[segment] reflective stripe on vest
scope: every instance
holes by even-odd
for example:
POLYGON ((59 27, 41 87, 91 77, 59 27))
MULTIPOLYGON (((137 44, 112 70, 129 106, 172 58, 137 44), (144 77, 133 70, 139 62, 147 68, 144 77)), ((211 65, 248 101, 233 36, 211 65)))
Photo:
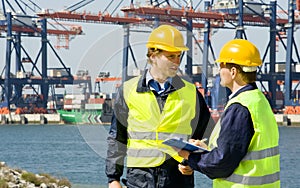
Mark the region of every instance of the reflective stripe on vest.
POLYGON ((129 109, 128 116, 128 125, 127 129, 128 133, 127 152, 127 167, 153 167, 161 165, 166 160, 166 153, 168 154, 178 161, 181 162, 184 158, 179 157, 176 151, 170 147, 162 144, 163 140, 175 137, 182 138, 185 140, 192 134, 191 121, 195 116, 195 107, 189 106, 192 104, 196 105, 196 89, 194 85, 185 81, 185 87, 182 88, 174 92, 169 94, 163 109, 161 113, 155 96, 152 91, 139 93, 135 91, 140 77, 136 77, 124 83, 124 99, 129 109))
POLYGON ((187 138, 189 137, 185 134, 173 133, 165 133, 157 132, 159 133, 151 132, 130 132, 130 138, 133 139, 143 139, 156 140, 156 139, 160 140, 164 140, 170 138, 183 138, 185 140, 189 139, 187 138))
POLYGON ((160 150, 154 149, 146 149, 140 150, 142 149, 137 149, 129 148, 127 152, 128 156, 134 157, 138 156, 139 157, 154 157, 152 156, 159 157, 163 157, 162 152, 158 151, 160 150))
POLYGON ((226 178, 227 181, 234 182, 239 184, 250 185, 256 185, 261 187, 261 185, 274 183, 275 182, 279 180, 279 172, 275 172, 274 174, 270 174, 262 176, 257 177, 251 176, 245 176, 234 174, 233 173, 230 177, 226 178))
POLYGON ((278 146, 274 146, 276 147, 268 148, 263 150, 257 151, 249 151, 243 159, 242 161, 251 160, 256 160, 263 159, 269 157, 275 156, 279 154, 279 148, 278 146))
MULTIPOLYGON (((279 138, 278 127, 273 113, 264 95, 257 89, 254 90, 243 92, 229 101, 224 110, 233 103, 238 103, 246 107, 250 112, 255 132, 249 145, 247 154, 246 155, 232 174, 227 178, 218 178, 214 180, 213 185, 214 188, 225 188, 229 187, 242 188, 276 188, 280 187, 280 180, 279 176, 280 166, 280 159, 278 143, 279 138), (259 115, 263 113, 263 116, 259 115)), ((210 149, 217 147, 217 140, 221 129, 220 120, 219 120, 210 138, 210 144, 209 142, 210 149)))

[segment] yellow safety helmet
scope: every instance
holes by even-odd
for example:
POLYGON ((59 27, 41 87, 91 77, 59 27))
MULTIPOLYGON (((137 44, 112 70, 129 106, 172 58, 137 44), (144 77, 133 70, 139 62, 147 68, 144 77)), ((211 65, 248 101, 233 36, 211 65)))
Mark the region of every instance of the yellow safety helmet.
POLYGON ((221 63, 233 63, 239 65, 247 71, 244 72, 251 72, 256 70, 256 67, 261 65, 262 61, 260 57, 260 54, 256 46, 250 42, 244 39, 235 39, 226 43, 222 48, 219 57, 216 61, 216 62, 221 63), (246 68, 249 67, 248 69, 246 68))
POLYGON ((152 48, 159 49, 170 52, 186 51, 190 49, 189 48, 185 46, 183 37, 180 31, 174 27, 169 25, 161 25, 153 30, 149 36, 147 44, 146 43, 147 48, 152 48))

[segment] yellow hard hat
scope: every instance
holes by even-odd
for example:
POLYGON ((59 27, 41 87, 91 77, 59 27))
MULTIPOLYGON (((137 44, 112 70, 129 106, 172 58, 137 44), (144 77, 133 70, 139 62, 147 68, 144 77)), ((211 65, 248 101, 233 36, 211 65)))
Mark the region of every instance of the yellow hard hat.
POLYGON ((235 39, 226 43, 222 48, 219 57, 216 61, 216 62, 223 63, 232 63, 243 66, 250 67, 254 67, 262 65, 262 61, 260 57, 260 54, 256 46, 250 42, 244 39, 235 39))
POLYGON ((183 37, 180 31, 174 27, 169 25, 161 25, 152 31, 148 39, 147 45, 146 43, 147 48, 154 48, 159 49, 170 52, 186 51, 190 49, 189 48, 185 46, 183 37))

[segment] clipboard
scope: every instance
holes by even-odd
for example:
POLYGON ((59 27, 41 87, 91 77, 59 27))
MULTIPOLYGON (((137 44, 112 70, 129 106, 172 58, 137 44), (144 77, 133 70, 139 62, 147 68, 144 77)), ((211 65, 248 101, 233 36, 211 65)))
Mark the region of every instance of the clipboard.
POLYGON ((184 140, 179 138, 170 138, 172 139, 168 139, 164 141, 163 140, 163 144, 174 147, 184 150, 186 150, 190 152, 201 152, 199 153, 207 151, 208 153, 208 150, 204 148, 197 146, 187 142, 187 141, 184 140))

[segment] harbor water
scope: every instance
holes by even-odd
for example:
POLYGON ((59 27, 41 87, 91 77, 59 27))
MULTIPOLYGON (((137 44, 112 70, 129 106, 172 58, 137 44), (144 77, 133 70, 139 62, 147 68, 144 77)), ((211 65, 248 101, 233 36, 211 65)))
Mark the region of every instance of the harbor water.
MULTIPOLYGON (((36 173, 47 173, 57 177, 64 177, 69 179, 72 183, 73 187, 80 188, 98 188, 107 187, 106 183, 107 181, 105 174, 105 159, 107 147, 106 142, 109 126, 93 125, 0 125, 0 161, 4 161, 9 166, 13 168, 19 168, 36 173)), ((300 185, 300 136, 300 127, 293 127, 279 126, 280 136, 281 168, 281 188, 298 188, 300 185)), ((196 171, 196 188, 207 188, 211 187, 211 180, 196 171)))

